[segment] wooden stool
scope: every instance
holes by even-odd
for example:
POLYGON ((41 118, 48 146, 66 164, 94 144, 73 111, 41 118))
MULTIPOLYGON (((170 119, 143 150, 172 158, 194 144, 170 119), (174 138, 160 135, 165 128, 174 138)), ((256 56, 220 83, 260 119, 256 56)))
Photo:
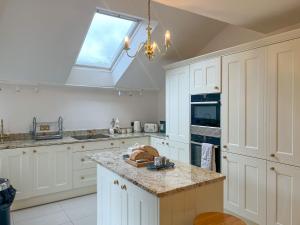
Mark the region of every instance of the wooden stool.
POLYGON ((194 221, 194 225, 246 225, 246 223, 239 219, 235 217, 228 214, 216 212, 207 212, 209 213, 204 213, 197 216, 194 221))

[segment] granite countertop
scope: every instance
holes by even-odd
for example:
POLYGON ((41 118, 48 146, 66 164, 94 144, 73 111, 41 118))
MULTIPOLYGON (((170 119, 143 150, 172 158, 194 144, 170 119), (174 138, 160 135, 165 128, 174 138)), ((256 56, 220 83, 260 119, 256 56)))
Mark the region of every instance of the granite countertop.
POLYGON ((174 169, 170 169, 158 171, 151 171, 146 168, 137 168, 127 163, 123 160, 122 155, 127 152, 123 150, 119 150, 115 151, 104 151, 100 153, 94 154, 89 155, 91 159, 99 164, 131 182, 136 185, 145 190, 159 197, 161 197, 185 190, 190 189, 211 183, 224 181, 225 176, 221 174, 203 169, 189 164, 183 163, 176 161, 175 163, 176 165, 174 169))
POLYGON ((145 137, 149 137, 166 138, 166 135, 162 133, 132 133, 130 134, 121 134, 107 135, 110 137, 106 138, 97 139, 79 140, 75 139, 69 136, 54 140, 41 140, 37 141, 33 140, 27 140, 11 141, 7 141, 2 144, 1 142, 0 144, 0 150, 8 149, 23 148, 31 147, 46 146, 54 145, 71 144, 77 143, 92 142, 97 142, 101 141, 114 140, 132 138, 145 137))

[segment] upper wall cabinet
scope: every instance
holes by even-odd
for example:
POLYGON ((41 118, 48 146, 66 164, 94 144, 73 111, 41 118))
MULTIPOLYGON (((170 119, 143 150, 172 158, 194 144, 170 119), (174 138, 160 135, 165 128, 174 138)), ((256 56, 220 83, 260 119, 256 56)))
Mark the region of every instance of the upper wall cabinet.
POLYGON ((276 162, 280 162, 300 166, 300 97, 300 39, 295 40, 273 45, 268 48, 268 81, 269 89, 268 87, 269 96, 268 101, 269 109, 268 113, 269 117, 268 124, 268 159, 276 162))
POLYGON ((215 58, 199 62, 191 65, 190 68, 190 93, 193 94, 213 93, 217 93, 221 92, 221 57, 216 57, 218 58, 215 58))
POLYGON ((266 49, 263 48, 253 50, 227 56, 222 59, 222 136, 223 150, 235 153, 262 158, 266 158, 265 137, 265 124, 264 120, 265 106, 265 86, 266 82, 265 67, 265 61, 266 49))
POLYGON ((182 67, 166 71, 166 133, 172 141, 173 140, 185 143, 189 143, 189 104, 190 100, 189 85, 189 66, 184 66, 186 67, 182 67))

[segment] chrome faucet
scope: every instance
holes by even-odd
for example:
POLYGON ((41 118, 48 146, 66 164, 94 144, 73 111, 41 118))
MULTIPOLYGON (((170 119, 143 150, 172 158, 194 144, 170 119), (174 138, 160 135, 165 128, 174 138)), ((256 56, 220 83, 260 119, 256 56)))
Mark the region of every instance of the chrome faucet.
POLYGON ((4 143, 4 126, 3 119, 1 119, 1 128, 0 139, 1 143, 4 143))

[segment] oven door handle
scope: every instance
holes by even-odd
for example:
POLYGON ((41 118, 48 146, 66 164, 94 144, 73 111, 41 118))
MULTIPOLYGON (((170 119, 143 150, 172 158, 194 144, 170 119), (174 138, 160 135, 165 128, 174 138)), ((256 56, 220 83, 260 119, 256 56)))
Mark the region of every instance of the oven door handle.
POLYGON ((211 101, 209 102, 191 102, 191 105, 211 105, 220 104, 220 102, 216 101, 211 101))
MULTIPOLYGON (((195 145, 202 146, 202 143, 191 141, 190 143, 195 145)), ((214 145, 214 148, 217 149, 219 148, 219 145, 214 145)))

